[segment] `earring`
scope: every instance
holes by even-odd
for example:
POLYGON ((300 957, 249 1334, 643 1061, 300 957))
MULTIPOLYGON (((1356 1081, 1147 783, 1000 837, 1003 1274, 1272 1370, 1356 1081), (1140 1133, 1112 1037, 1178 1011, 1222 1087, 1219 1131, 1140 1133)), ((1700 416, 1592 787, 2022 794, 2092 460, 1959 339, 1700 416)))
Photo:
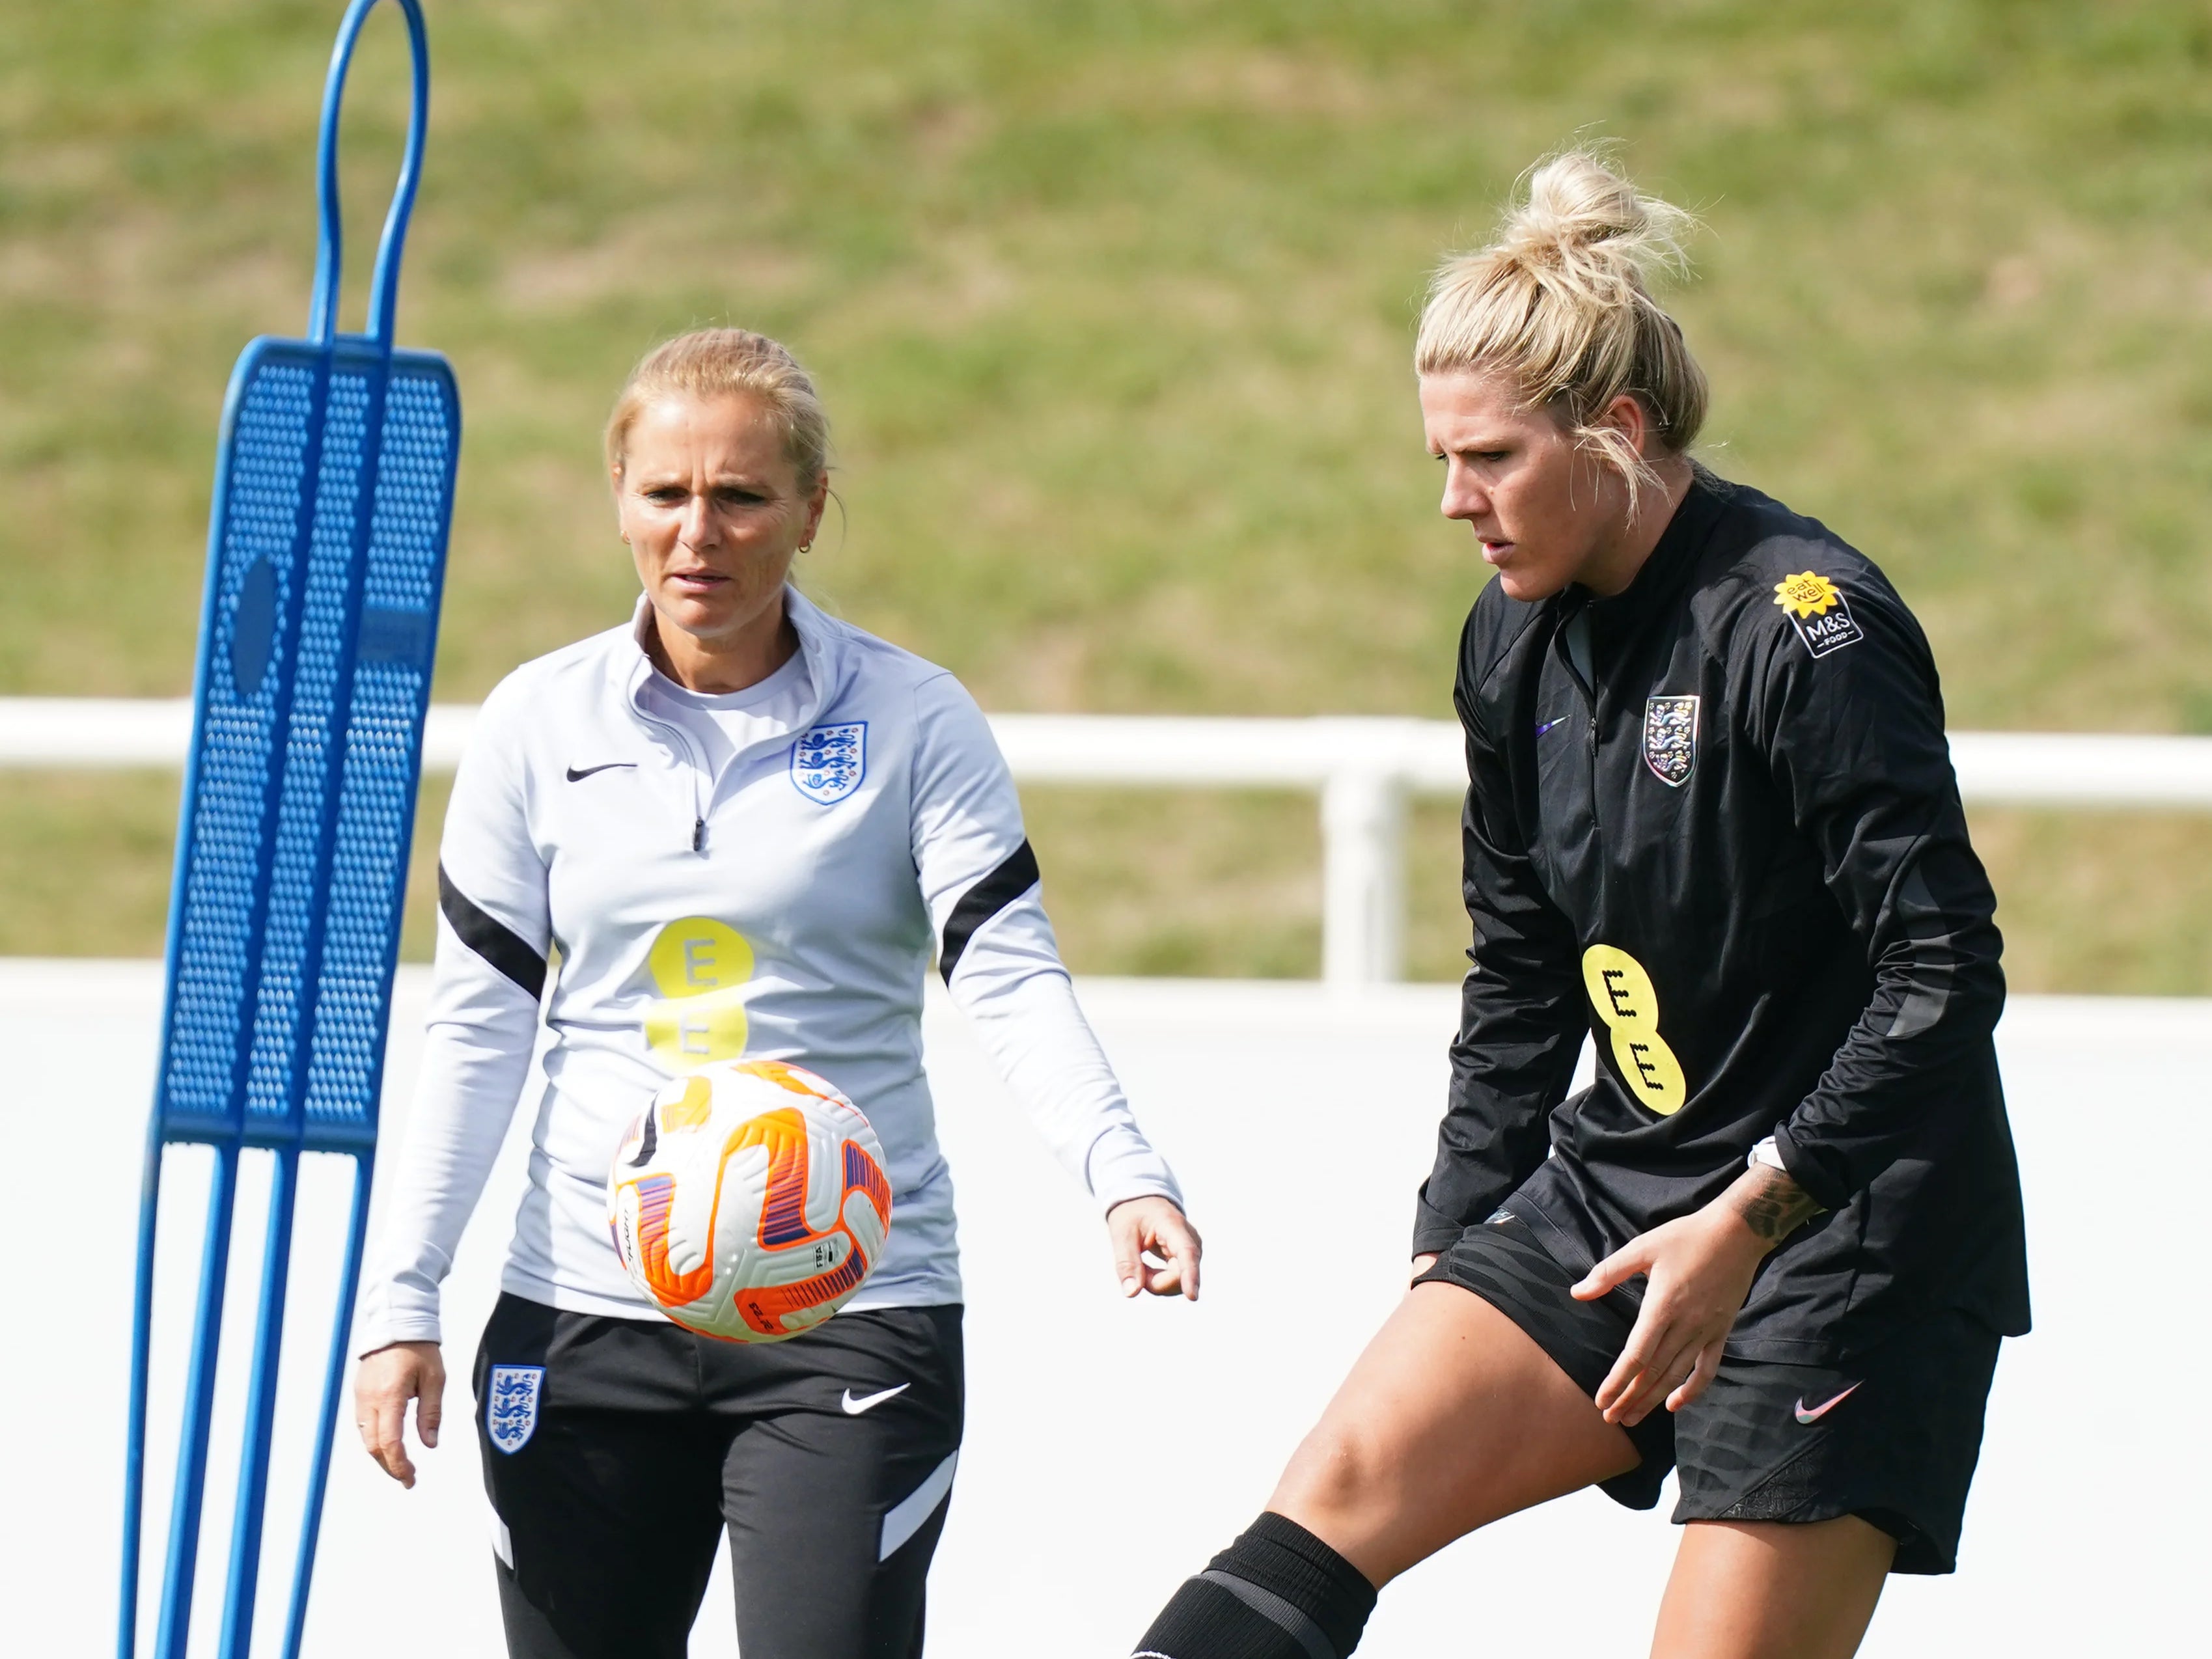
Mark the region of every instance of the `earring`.
POLYGON ((810 540, 801 544, 798 550, 799 555, 804 556, 810 553, 813 542, 810 540))

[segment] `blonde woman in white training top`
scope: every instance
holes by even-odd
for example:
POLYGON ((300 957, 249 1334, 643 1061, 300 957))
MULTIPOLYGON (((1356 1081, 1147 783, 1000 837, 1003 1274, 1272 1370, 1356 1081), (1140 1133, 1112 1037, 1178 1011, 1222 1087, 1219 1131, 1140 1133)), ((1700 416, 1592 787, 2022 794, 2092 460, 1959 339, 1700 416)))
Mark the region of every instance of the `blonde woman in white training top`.
POLYGON ((524 1086, 541 1019, 551 1032, 524 1203, 474 1376, 507 1646, 516 1659, 681 1656, 724 1528, 731 1540, 739 1638, 748 1659, 911 1659, 922 1652, 925 1581, 957 1462, 963 1415, 961 1298, 951 1191, 921 1062, 921 990, 931 958, 1049 1146, 1102 1209, 1126 1293, 1197 1296, 1200 1249, 1170 1171, 1138 1129, 1060 963, 1012 783, 977 706, 950 673, 820 612, 787 581, 818 529, 827 491, 827 420, 809 379, 782 346, 750 331, 720 328, 672 339, 639 364, 608 425, 607 462, 643 593, 630 620, 516 670, 489 697, 453 792, 441 849, 441 919, 424 1070, 364 1307, 356 1401, 364 1446, 395 1480, 413 1483, 402 1426, 410 1399, 423 1444, 436 1444, 444 1382, 439 1288, 524 1086), (866 1110, 886 1151, 895 1212, 886 1255, 854 1302, 816 1331, 777 1345, 726 1344, 678 1328, 632 1289, 607 1232, 604 1182, 625 1126, 669 1076, 737 1056, 794 1061, 825 1077, 866 1110), (481 1410, 495 1374, 516 1410, 481 1410))

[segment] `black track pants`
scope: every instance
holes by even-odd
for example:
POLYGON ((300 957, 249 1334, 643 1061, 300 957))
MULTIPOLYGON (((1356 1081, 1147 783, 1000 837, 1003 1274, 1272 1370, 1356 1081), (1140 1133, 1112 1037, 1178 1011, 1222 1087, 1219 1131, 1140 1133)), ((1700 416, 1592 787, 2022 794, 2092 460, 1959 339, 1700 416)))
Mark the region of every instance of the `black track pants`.
POLYGON ((694 1335, 671 1323, 564 1313, 505 1294, 487 1328, 475 1367, 476 1420, 493 1510, 502 1612, 513 1659, 683 1659, 724 1527, 731 1538, 739 1643, 746 1659, 916 1659, 923 1651, 925 1579, 944 1518, 961 1434, 963 1394, 959 1308, 890 1310, 842 1315, 800 1339, 777 1345, 733 1345, 694 1335))

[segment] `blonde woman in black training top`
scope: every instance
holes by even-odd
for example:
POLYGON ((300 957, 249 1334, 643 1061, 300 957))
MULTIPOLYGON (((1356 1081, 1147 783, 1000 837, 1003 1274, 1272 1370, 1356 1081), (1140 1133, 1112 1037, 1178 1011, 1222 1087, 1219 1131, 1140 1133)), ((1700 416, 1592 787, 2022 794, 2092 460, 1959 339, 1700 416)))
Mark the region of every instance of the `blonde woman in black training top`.
POLYGON ((1888 1573, 1951 1571, 2000 1339, 2028 1323, 2020 1192, 1990 1035, 2004 997, 1991 891, 1966 838, 1928 642, 1882 572, 1823 526, 1690 459, 1707 398, 1705 378, 1646 278, 1677 260, 1685 218, 1585 154, 1541 165, 1493 243, 1441 269, 1423 317, 1415 360, 1427 443, 1443 467, 1443 512, 1468 525, 1494 575, 1462 635, 1455 693, 1468 759, 1463 883, 1475 938, 1436 1163, 1417 1203, 1412 1286, 1291 1462, 1259 1521, 1176 1594, 1136 1649, 1154 1659, 1344 1659, 1382 1585, 1458 1536, 1588 1485, 1644 1508, 1674 1468, 1684 1531, 1651 1649, 1657 1659, 1840 1659, 1856 1651, 1888 1573), (1594 1086, 1568 1094, 1584 1040, 1599 1056, 1594 1086))

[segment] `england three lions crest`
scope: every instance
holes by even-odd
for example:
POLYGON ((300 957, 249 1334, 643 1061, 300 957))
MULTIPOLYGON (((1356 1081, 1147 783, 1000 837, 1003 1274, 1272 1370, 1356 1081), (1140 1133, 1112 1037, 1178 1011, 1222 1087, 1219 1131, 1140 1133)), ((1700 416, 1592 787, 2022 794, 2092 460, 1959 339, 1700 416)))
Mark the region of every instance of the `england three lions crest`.
POLYGON ((1650 697, 1647 701, 1643 737, 1643 754, 1648 768, 1664 784, 1679 789, 1690 779, 1695 769, 1699 699, 1696 695, 1650 697))
POLYGON ((866 775, 866 721, 815 726, 795 741, 789 769, 793 782, 800 793, 820 805, 831 805, 849 796, 859 786, 866 775))
POLYGON ((484 1413, 488 1437, 496 1449, 509 1455, 518 1452, 531 1438, 537 1425, 545 1368, 536 1365, 494 1365, 489 1370, 484 1413))

